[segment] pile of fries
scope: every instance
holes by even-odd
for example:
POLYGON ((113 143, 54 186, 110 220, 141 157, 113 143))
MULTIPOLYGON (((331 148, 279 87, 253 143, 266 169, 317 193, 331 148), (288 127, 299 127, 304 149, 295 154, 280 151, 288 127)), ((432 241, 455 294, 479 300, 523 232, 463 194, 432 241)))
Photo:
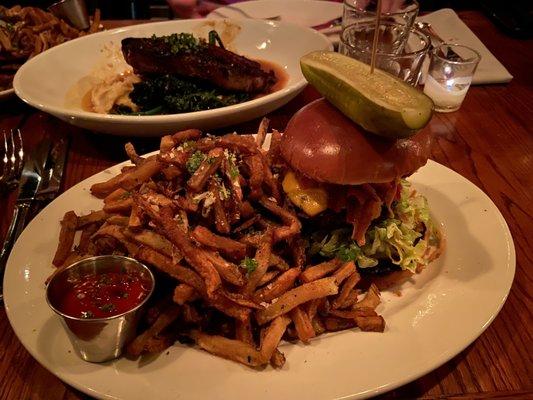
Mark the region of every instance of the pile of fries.
POLYGON ((187 130, 162 138, 159 153, 145 158, 138 155, 131 144, 126 144, 126 152, 134 165, 124 167, 119 175, 91 187, 92 194, 104 201, 103 209, 78 217, 72 210, 66 213, 61 223, 60 239, 53 263, 59 270, 85 257, 106 254, 122 254, 130 256, 152 267, 157 280, 156 292, 146 312, 140 334, 127 346, 127 354, 132 357, 164 350, 178 340, 192 343, 213 354, 253 367, 270 365, 281 369, 286 359, 277 347, 281 340, 308 342, 314 337, 323 333, 357 327, 364 331, 384 331, 385 322, 374 310, 380 302, 379 290, 372 284, 364 293, 360 287, 360 277, 353 262, 343 262, 336 259, 315 265, 307 265, 305 242, 300 235, 301 223, 280 189, 280 176, 283 171, 283 163, 279 155, 280 132, 273 131, 268 152, 262 149, 268 127, 268 120, 264 119, 256 136, 231 134, 219 137, 203 136, 199 130, 187 130), (79 242, 74 244, 76 231, 81 231, 79 242))
POLYGON ((100 11, 96 10, 91 26, 85 31, 78 30, 52 14, 39 8, 15 6, 11 8, 0 6, 0 91, 11 87, 14 74, 25 61, 54 46, 89 33, 94 33, 100 29, 100 11))

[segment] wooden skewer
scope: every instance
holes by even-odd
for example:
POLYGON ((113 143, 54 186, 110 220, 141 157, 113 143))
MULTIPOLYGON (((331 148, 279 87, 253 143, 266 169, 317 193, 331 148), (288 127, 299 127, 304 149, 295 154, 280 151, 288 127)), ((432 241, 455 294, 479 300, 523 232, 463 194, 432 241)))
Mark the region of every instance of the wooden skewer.
POLYGON ((382 8, 381 6, 382 0, 378 0, 377 2, 376 19, 375 30, 373 40, 372 50, 371 57, 371 64, 370 73, 373 73, 375 66, 376 56, 377 52, 377 48, 379 40, 379 30, 381 18, 381 12, 382 8))

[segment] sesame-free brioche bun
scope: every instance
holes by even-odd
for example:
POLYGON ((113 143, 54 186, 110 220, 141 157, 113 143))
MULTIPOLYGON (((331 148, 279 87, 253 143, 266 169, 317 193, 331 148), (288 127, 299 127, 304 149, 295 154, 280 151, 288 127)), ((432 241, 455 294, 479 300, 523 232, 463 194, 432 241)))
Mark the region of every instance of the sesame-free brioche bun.
POLYGON ((290 120, 282 137, 281 146, 281 153, 288 165, 300 173, 316 181, 335 184, 352 185, 390 182, 398 178, 409 176, 426 163, 430 153, 431 138, 428 130, 422 130, 410 138, 392 139, 381 137, 367 132, 346 117, 326 100, 322 98, 312 102, 301 109, 290 120))

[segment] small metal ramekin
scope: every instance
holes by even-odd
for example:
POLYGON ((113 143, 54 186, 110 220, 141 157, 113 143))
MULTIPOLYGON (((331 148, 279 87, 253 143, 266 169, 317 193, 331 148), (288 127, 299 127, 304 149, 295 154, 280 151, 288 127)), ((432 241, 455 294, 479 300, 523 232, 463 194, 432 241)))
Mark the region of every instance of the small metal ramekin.
POLYGON ((75 27, 82 30, 89 28, 90 24, 89 17, 86 6, 85 0, 61 0, 48 7, 48 10, 55 15, 65 20, 75 27))
POLYGON ((75 263, 53 276, 46 288, 46 298, 49 306, 60 317, 75 350, 83 360, 91 362, 103 362, 119 357, 125 344, 129 342, 134 336, 141 309, 150 297, 154 289, 155 281, 153 274, 145 265, 132 258, 112 255, 113 256, 100 256, 88 258, 75 263), (90 274, 100 274, 110 272, 121 272, 125 270, 138 273, 144 278, 152 283, 149 293, 142 302, 127 312, 106 318, 80 318, 71 316, 64 313, 58 308, 59 302, 66 289, 70 287, 69 279, 90 274))

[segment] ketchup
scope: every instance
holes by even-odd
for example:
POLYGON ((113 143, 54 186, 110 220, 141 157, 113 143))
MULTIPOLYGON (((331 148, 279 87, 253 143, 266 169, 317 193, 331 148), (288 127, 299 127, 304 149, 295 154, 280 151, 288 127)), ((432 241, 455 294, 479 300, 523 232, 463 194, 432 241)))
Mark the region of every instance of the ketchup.
POLYGON ((72 285, 65 292, 59 304, 59 310, 65 314, 73 317, 82 318, 104 318, 114 316, 128 311, 134 308, 144 300, 150 291, 151 287, 151 282, 145 279, 139 274, 130 273, 125 272, 110 272, 99 274, 93 274, 81 276, 70 281, 72 285))

